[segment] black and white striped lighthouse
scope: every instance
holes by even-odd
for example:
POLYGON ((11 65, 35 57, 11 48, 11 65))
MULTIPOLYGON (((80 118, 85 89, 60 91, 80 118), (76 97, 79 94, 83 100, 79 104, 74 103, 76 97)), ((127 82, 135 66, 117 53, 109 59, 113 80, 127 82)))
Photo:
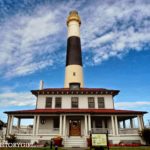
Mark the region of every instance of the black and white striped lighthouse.
POLYGON ((72 86, 77 87, 75 86, 82 87, 83 87, 83 77, 82 60, 81 46, 80 39, 80 29, 81 21, 77 11, 71 11, 67 19, 68 34, 67 47, 66 63, 65 78, 65 83, 64 87, 67 88, 71 87, 72 86))

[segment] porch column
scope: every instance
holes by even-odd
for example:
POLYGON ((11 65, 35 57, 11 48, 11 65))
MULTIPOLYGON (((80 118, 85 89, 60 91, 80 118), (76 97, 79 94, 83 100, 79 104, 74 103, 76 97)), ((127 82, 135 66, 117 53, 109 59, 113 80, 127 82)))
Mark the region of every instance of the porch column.
POLYGON ((134 128, 133 119, 132 117, 130 120, 130 128, 134 128))
POLYGON ((33 128, 33 135, 35 135, 36 125, 36 119, 37 119, 36 115, 34 115, 33 128))
POLYGON ((62 134, 62 115, 60 115, 60 120, 59 129, 59 133, 61 137, 62 134))
POLYGON ((17 125, 18 130, 20 128, 21 118, 18 118, 17 125))
POLYGON ((89 113, 88 118, 88 128, 90 132, 91 130, 91 115, 89 113))
POLYGON ((39 131, 38 133, 39 129, 39 125, 40 121, 38 120, 40 120, 40 116, 38 114, 37 118, 36 127, 35 131, 36 130, 35 136, 36 135, 39 133, 39 131))
POLYGON ((120 129, 121 128, 120 123, 120 121, 118 121, 118 128, 120 129))
POLYGON ((63 136, 67 135, 66 134, 66 115, 64 115, 63 120, 63 136))
POLYGON ((140 115, 138 115, 137 118, 138 120, 138 124, 139 130, 142 130, 142 124, 140 115))
POLYGON ((126 128, 126 123, 124 119, 123 122, 123 128, 126 128))
POLYGON ((144 126, 143 116, 139 115, 138 118, 140 124, 141 130, 145 127, 144 126))
POLYGON ((142 128, 144 128, 144 124, 143 115, 141 115, 141 116, 142 128))
POLYGON ((117 116, 113 116, 115 117, 115 125, 116 135, 118 135, 118 121, 117 116))
POLYGON ((85 115, 85 135, 86 137, 88 133, 87 132, 87 115, 85 115))
POLYGON ((115 135, 115 131, 114 122, 114 116, 112 114, 111 118, 112 128, 112 134, 115 135))
POLYGON ((10 131, 10 127, 11 115, 8 115, 8 120, 7 125, 8 123, 7 128, 7 135, 9 135, 10 131))
POLYGON ((10 125, 9 134, 13 133, 12 132, 13 124, 14 116, 12 115, 10 119, 10 125))

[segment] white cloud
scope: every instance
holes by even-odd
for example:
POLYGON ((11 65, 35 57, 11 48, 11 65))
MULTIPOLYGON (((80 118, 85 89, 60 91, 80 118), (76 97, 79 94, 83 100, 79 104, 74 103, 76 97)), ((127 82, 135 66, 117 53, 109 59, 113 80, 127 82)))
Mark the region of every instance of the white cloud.
POLYGON ((14 106, 12 107, 19 106, 35 106, 35 95, 34 97, 31 93, 27 92, 17 92, 19 93, 15 92, 6 92, 8 93, 4 93, 0 94, 0 107, 9 107, 14 106))
POLYGON ((47 5, 42 4, 37 7, 31 14, 19 12, 18 14, 14 15, 4 22, 0 24, 0 28, 1 32, 0 37, 1 44, 0 45, 0 75, 8 78, 18 76, 27 75, 49 66, 55 65, 61 62, 65 62, 65 56, 66 48, 65 50, 67 38, 66 29, 66 23, 65 25, 66 18, 70 10, 74 9, 78 10, 81 17, 82 24, 81 25, 81 36, 82 46, 83 52, 90 54, 90 58, 87 65, 100 64, 102 61, 107 60, 111 57, 121 57, 125 54, 130 50, 134 50, 139 51, 144 49, 144 44, 148 44, 150 41, 150 19, 149 21, 150 15, 149 11, 150 9, 150 3, 145 1, 130 1, 97 1, 93 2, 87 1, 78 2, 74 1, 68 2, 63 1, 63 2, 55 4, 55 3, 47 5))
POLYGON ((38 14, 35 13, 37 12, 33 12, 32 16, 25 15, 21 16, 21 15, 14 16, 8 21, 0 26, 1 32, 0 38, 1 42, 0 47, 0 66, 4 71, 5 69, 5 77, 9 77, 25 75, 33 73, 38 70, 53 65, 54 52, 56 52, 61 42, 60 43, 58 42, 59 32, 60 34, 62 29, 60 23, 58 23, 55 12, 50 11, 52 10, 47 10, 43 11, 43 14, 39 14, 38 10, 37 9, 38 14))
POLYGON ((133 109, 138 108, 139 110, 139 106, 141 108, 147 107, 150 107, 150 101, 136 101, 134 102, 116 102, 115 105, 117 108, 122 108, 131 109, 135 108, 133 109))
POLYGON ((106 2, 102 3, 97 2, 97 8, 92 5, 90 7, 91 14, 89 11, 88 14, 87 19, 85 16, 85 27, 82 28, 83 48, 87 50, 88 48, 90 51, 90 53, 93 53, 93 62, 94 64, 98 64, 105 60, 109 59, 111 57, 120 57, 122 56, 130 50, 134 50, 136 51, 143 50, 144 48, 144 44, 150 42, 150 34, 149 36, 150 28, 150 19, 149 21, 150 13, 149 14, 150 7, 150 3, 146 3, 146 1, 136 1, 138 2, 132 1, 114 1, 110 2, 110 4, 107 0, 106 2))

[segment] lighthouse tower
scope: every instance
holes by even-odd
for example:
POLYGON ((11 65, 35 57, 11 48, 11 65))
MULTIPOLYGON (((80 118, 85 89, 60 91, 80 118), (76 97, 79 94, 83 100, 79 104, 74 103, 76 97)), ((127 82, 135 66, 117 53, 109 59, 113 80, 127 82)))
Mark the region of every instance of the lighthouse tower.
POLYGON ((77 11, 71 11, 67 19, 68 34, 67 45, 66 65, 65 74, 65 82, 64 87, 67 88, 79 88, 84 86, 83 83, 83 77, 82 60, 81 48, 80 35, 80 29, 81 21, 77 11))

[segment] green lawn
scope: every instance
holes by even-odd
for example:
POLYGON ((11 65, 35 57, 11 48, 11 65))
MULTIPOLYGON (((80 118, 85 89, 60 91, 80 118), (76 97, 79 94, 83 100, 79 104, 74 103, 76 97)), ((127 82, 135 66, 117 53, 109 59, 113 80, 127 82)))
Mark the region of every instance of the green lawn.
MULTIPOLYGON (((111 147, 110 150, 150 150, 150 146, 148 147, 143 146, 141 147, 111 147)), ((0 148, 0 150, 50 150, 50 148, 48 147, 46 148, 0 148)), ((60 148, 57 150, 65 150, 65 148, 60 148)), ((88 148, 84 150, 90 150, 88 148)), ((93 148, 92 150, 94 150, 93 148)))

